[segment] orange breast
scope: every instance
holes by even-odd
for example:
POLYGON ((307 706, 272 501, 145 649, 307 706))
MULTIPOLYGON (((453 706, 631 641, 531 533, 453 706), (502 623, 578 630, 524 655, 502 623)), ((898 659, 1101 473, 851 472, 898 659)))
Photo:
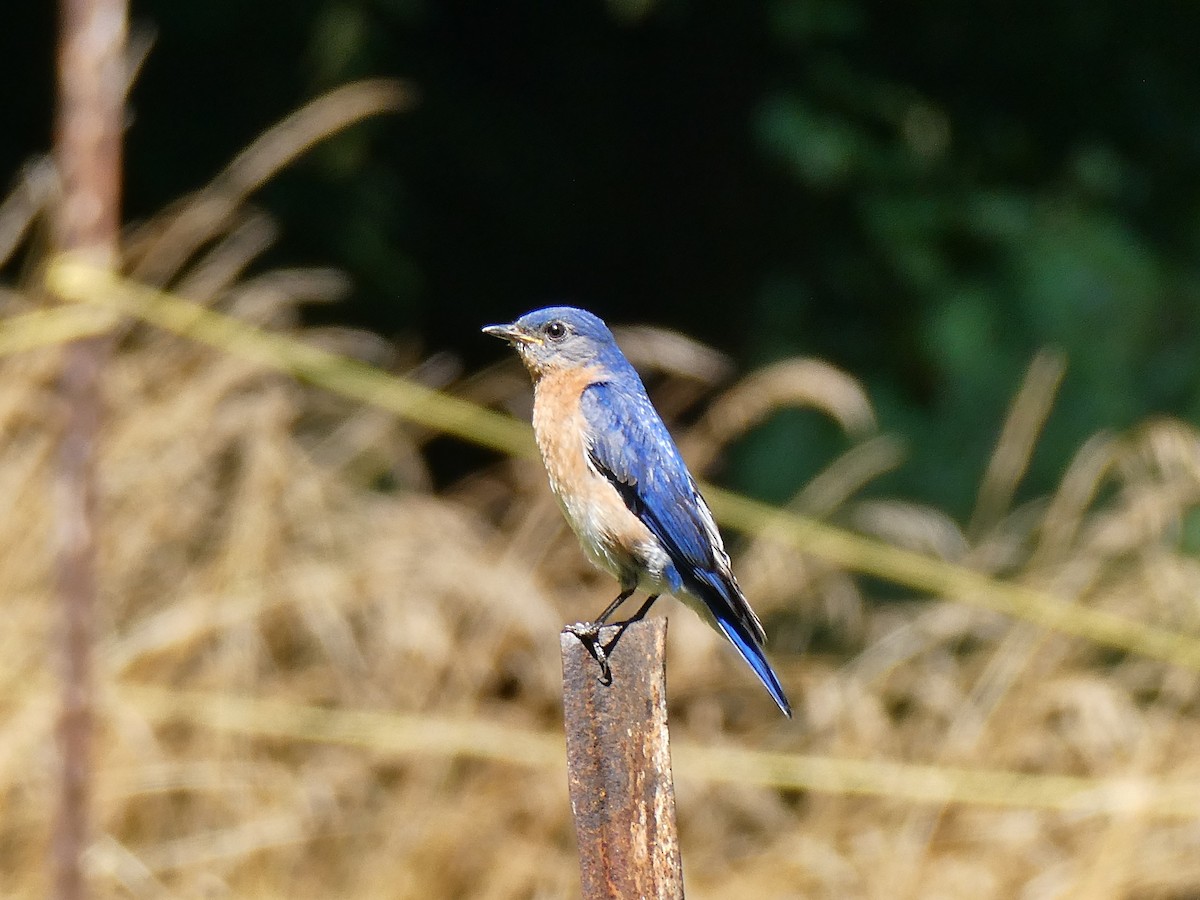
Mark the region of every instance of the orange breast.
POLYGON ((533 422, 537 441, 553 491, 567 519, 591 561, 623 582, 637 581, 652 585, 659 580, 666 555, 660 544, 645 525, 629 511, 613 486, 597 471, 588 458, 587 427, 580 405, 581 393, 590 385, 602 379, 602 373, 595 369, 576 368, 545 371, 536 386, 533 422))

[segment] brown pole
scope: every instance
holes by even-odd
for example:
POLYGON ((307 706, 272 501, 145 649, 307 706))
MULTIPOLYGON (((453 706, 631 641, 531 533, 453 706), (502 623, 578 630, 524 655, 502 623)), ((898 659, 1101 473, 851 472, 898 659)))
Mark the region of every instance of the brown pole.
MULTIPOLYGON (((91 663, 96 597, 94 494, 94 457, 100 405, 100 378, 106 353, 106 338, 78 340, 64 349, 61 389, 65 412, 55 504, 57 527, 58 589, 63 615, 59 657, 63 688, 59 725, 60 793, 52 850, 54 896, 62 900, 77 900, 87 895, 82 859, 90 836, 89 787, 93 697, 91 663)), ((58 58, 58 99, 54 152, 61 192, 54 225, 57 250, 75 254, 97 266, 116 267, 118 256, 124 104, 127 74, 125 56, 128 8, 126 0, 61 0, 58 58)))
MULTIPOLYGON (((683 897, 682 867, 676 828, 675 806, 666 711, 665 654, 666 619, 654 618, 630 624, 611 653, 611 684, 598 682, 599 667, 585 646, 569 631, 560 636, 563 663, 564 715, 567 744, 569 790, 578 840, 584 900, 647 898, 676 900, 683 897)), ((618 629, 614 626, 602 630, 601 641, 610 641, 618 629)))

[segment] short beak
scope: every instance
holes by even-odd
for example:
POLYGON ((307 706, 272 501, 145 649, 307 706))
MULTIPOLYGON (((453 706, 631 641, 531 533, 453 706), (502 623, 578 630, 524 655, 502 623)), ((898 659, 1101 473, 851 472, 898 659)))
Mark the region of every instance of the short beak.
POLYGON ((511 344, 540 344, 541 340, 520 329, 515 325, 510 324, 506 325, 493 325, 482 328, 483 333, 505 340, 511 344))

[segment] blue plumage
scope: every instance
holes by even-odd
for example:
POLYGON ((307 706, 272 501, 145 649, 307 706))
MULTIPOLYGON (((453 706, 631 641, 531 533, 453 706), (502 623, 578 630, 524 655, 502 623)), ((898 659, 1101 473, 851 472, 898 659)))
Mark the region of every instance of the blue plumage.
POLYGON ((592 384, 583 393, 580 404, 589 428, 587 437, 592 459, 604 476, 614 483, 626 504, 663 544, 674 566, 673 594, 683 590, 700 600, 716 626, 736 647, 784 712, 790 715, 790 706, 762 648, 766 635, 735 580, 713 519, 671 436, 650 401, 639 378, 631 367, 611 382, 592 384))
POLYGON ((791 707, 763 651, 764 631, 737 584, 715 522, 666 427, 655 410, 636 371, 621 352, 607 326, 595 315, 568 306, 535 310, 508 326, 492 326, 484 330, 512 342, 536 381, 535 426, 553 489, 590 556, 620 579, 624 590, 610 611, 641 582, 681 597, 732 642, 788 717, 791 707))
POLYGON ((634 373, 631 380, 593 384, 584 391, 581 400, 581 409, 588 425, 587 442, 592 459, 610 480, 621 483, 626 489, 618 488, 631 511, 650 526, 655 535, 666 544, 676 567, 683 571, 713 569, 714 551, 710 534, 701 515, 699 494, 672 438, 651 404, 639 379, 634 373))

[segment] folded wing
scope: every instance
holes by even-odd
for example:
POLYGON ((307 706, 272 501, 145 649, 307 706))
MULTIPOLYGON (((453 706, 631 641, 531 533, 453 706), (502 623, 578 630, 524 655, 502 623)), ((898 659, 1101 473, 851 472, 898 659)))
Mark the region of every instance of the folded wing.
POLYGON ((717 627, 731 640, 754 670, 784 712, 790 715, 790 708, 780 686, 763 653, 764 631, 736 582, 713 517, 685 465, 674 442, 640 384, 629 385, 606 382, 591 385, 582 393, 581 408, 588 427, 588 450, 592 464, 613 484, 629 509, 640 518, 664 546, 682 580, 683 590, 705 603, 717 627))

